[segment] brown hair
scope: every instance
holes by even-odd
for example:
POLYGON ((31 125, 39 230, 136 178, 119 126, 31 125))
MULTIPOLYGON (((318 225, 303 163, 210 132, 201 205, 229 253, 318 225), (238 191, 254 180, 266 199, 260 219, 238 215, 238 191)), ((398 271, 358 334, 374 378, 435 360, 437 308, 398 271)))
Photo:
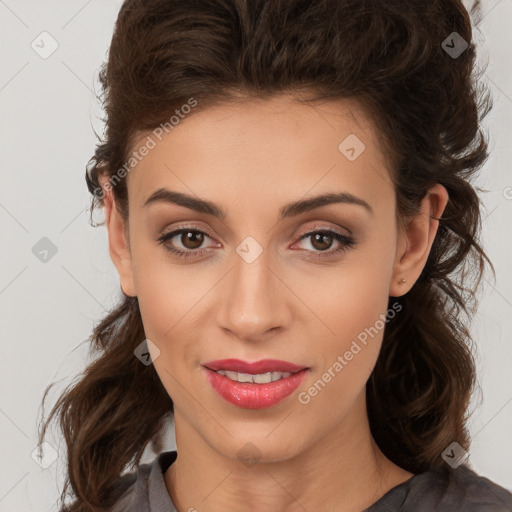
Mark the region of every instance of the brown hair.
MULTIPOLYGON (((315 100, 354 98, 370 115, 382 139, 397 197, 397 219, 417 214, 419 203, 430 186, 441 182, 450 195, 423 273, 407 294, 390 300, 401 303, 402 310, 386 327, 379 359, 367 385, 368 415, 373 436, 384 454, 398 465, 416 474, 445 465, 440 453, 454 440, 468 450, 467 410, 476 380, 471 337, 465 323, 476 310, 476 292, 488 259, 478 242, 481 223, 479 199, 471 181, 488 157, 487 142, 479 124, 493 104, 489 93, 474 76, 476 57, 470 16, 460 0, 255 0, 126 0, 120 10, 108 56, 100 71, 107 129, 87 167, 86 183, 93 196, 91 210, 103 204, 99 176, 109 177, 116 205, 125 220, 129 217, 125 173, 136 135, 157 128, 192 99, 197 102, 194 112, 209 106, 246 97, 267 98, 278 93, 312 92, 315 100), (469 45, 458 57, 446 51, 445 41, 454 31, 469 45)), ((64 391, 52 410, 39 438, 42 442, 49 422, 57 414, 67 447, 68 476, 61 499, 71 485, 75 502, 66 511, 85 511, 110 507, 117 499, 115 483, 124 470, 138 465, 148 443, 159 453, 163 428, 172 416, 173 404, 152 365, 144 366, 134 355, 134 350, 145 338, 137 298, 125 297, 94 329, 90 342, 99 357, 85 369, 78 381, 64 391)), ((470 14, 478 12, 476 1, 470 14)))

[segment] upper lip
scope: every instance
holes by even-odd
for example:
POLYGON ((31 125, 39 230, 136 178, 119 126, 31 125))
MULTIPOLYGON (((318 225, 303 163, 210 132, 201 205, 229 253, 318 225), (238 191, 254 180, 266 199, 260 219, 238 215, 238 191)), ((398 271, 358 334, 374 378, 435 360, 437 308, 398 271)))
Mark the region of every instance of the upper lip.
POLYGON ((233 371, 255 375, 270 372, 297 372, 308 367, 296 364, 286 361, 271 359, 265 359, 253 362, 249 362, 237 359, 210 360, 202 365, 212 370, 220 370, 233 371))

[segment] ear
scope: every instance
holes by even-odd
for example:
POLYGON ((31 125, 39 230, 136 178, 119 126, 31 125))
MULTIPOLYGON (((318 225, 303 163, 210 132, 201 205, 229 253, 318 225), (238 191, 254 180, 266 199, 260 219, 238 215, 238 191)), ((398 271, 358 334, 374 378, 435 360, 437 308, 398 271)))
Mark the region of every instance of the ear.
POLYGON ((389 295, 395 297, 403 295, 409 291, 421 274, 426 263, 439 225, 439 220, 449 199, 448 193, 444 186, 438 183, 428 190, 421 203, 419 214, 408 219, 406 226, 399 232, 396 257, 390 287, 389 295), (406 279, 406 283, 399 284, 402 279, 406 279))
POLYGON ((105 223, 108 232, 110 256, 119 274, 121 289, 124 294, 132 297, 136 297, 132 267, 131 255, 129 245, 128 226, 124 221, 116 206, 112 191, 112 188, 106 176, 100 176, 99 180, 102 188, 104 205, 105 223))

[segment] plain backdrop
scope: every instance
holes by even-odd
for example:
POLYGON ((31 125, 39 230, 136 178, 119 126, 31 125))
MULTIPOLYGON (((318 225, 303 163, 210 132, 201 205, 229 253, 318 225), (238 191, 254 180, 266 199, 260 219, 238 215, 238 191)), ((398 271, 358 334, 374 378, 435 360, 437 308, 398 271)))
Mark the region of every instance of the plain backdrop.
MULTIPOLYGON (((61 382, 49 396, 47 412, 62 389, 86 365, 88 353, 87 339, 98 322, 121 297, 118 276, 109 256, 105 228, 89 226, 90 198, 84 179, 85 165, 93 154, 96 141, 93 129, 102 134, 102 111, 93 94, 99 91, 97 72, 106 54, 121 1, 113 0, 0 0, 0 168, 1 172, 0 205, 1 264, 0 271, 0 511, 54 511, 64 471, 64 444, 57 434, 47 439, 51 446, 42 462, 35 455, 42 392, 52 382, 61 382)), ((478 346, 477 362, 482 398, 468 424, 473 440, 469 459, 475 471, 512 490, 512 440, 512 273, 511 269, 512 165, 511 125, 512 121, 512 0, 483 1, 483 16, 475 30, 480 62, 489 62, 484 78, 494 97, 494 109, 483 124, 490 136, 491 155, 477 183, 488 192, 481 196, 484 204, 483 243, 496 268, 496 282, 488 273, 481 291, 481 305, 470 329, 478 346)), ((174 448, 174 434, 170 427, 166 449, 174 448)), ((152 460, 153 454, 146 450, 144 462, 152 460)), ((104 218, 100 209, 94 216, 99 222, 104 218)))

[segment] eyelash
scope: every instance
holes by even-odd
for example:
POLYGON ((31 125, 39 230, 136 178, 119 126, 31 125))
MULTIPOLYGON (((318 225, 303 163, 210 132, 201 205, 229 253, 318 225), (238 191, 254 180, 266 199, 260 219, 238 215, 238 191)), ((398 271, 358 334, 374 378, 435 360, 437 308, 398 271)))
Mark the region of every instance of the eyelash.
MULTIPOLYGON (((322 251, 308 251, 312 252, 311 259, 319 258, 331 256, 342 251, 347 251, 357 244, 356 240, 352 237, 330 229, 321 228, 317 229, 313 228, 314 229, 300 235, 297 242, 316 234, 331 235, 334 239, 340 243, 340 247, 334 250, 322 251)), ((173 238, 178 235, 190 232, 203 234, 210 238, 213 238, 207 233, 194 227, 180 227, 170 232, 161 234, 156 240, 166 250, 174 254, 179 258, 193 258, 198 257, 211 250, 207 249, 190 250, 184 251, 171 246, 165 243, 168 240, 173 238)))

